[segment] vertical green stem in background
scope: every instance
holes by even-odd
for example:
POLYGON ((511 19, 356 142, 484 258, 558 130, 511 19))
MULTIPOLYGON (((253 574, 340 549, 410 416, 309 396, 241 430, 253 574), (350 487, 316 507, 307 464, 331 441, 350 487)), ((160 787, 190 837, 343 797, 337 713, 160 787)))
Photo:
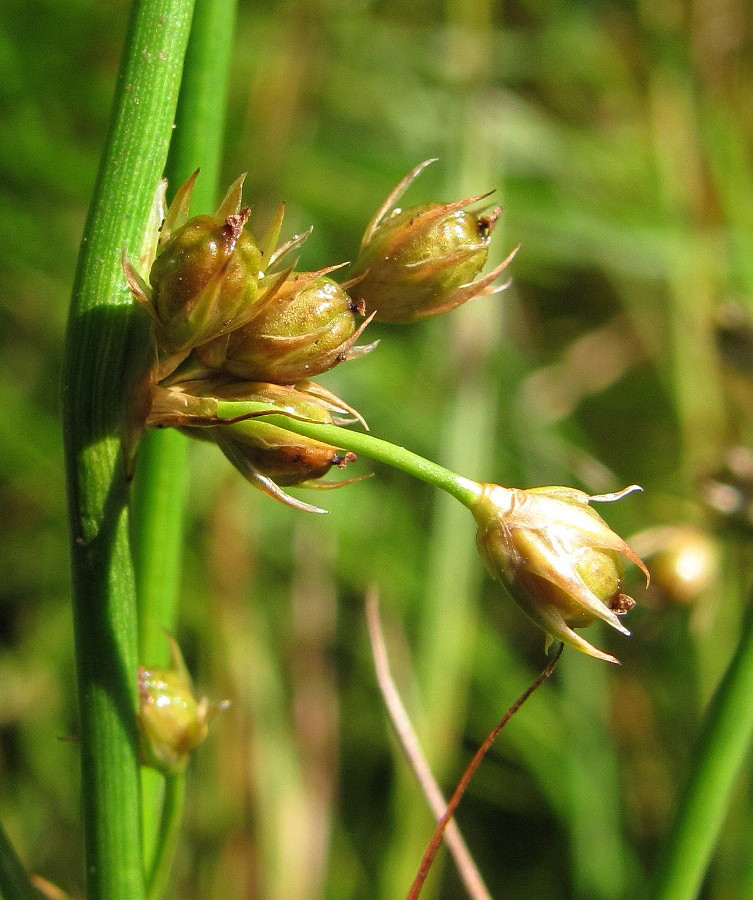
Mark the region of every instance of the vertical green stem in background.
POLYGON ((682 444, 681 462, 686 486, 692 492, 700 475, 716 455, 718 436, 726 426, 721 382, 711 327, 719 295, 727 288, 718 284, 715 278, 716 261, 706 235, 697 236, 703 223, 706 187, 703 162, 699 159, 696 114, 691 90, 685 77, 667 66, 657 68, 651 80, 647 97, 662 212, 667 233, 680 233, 684 238, 678 243, 666 242, 666 259, 669 335, 672 385, 682 444))
POLYGON ((662 855, 654 895, 659 900, 690 900, 697 896, 727 810, 734 785, 749 749, 753 732, 753 603, 751 600, 735 654, 706 712, 702 730, 695 752, 689 778, 680 800, 671 834, 662 855))
MULTIPOLYGON (((142 440, 132 494, 132 539, 139 611, 139 658, 148 665, 165 665, 168 661, 168 649, 161 628, 173 629, 180 577, 183 532, 182 525, 186 485, 186 439, 175 430, 151 431, 142 440)), ((171 195, 199 167, 201 174, 195 185, 192 204, 195 212, 208 213, 216 203, 236 0, 196 0, 183 80, 179 97, 175 132, 166 171, 171 195)))
MULTIPOLYGON (((168 647, 163 630, 175 632, 182 558, 184 509, 187 486, 187 439, 175 430, 151 431, 141 441, 131 500, 131 539, 136 577, 139 629, 139 659, 145 665, 164 666, 168 661, 168 647)), ((169 191, 172 195, 197 167, 202 170, 193 192, 194 212, 207 213, 216 205, 236 4, 236 0, 196 0, 178 104, 175 129, 166 171, 169 191)), ((154 854, 160 842, 164 778, 153 769, 142 770, 142 810, 144 853, 147 872, 155 865, 154 854)), ((175 818, 180 819, 180 813, 173 810, 175 818)))
MULTIPOLYGON (((468 686, 473 668, 479 606, 477 602, 482 571, 472 538, 472 522, 450 497, 440 495, 435 499, 421 612, 421 624, 415 647, 416 674, 421 693, 421 718, 416 724, 435 777, 442 783, 453 768, 465 723, 468 686)), ((448 102, 444 109, 446 145, 441 154, 449 162, 448 197, 464 197, 502 186, 485 129, 485 118, 478 108, 488 84, 492 54, 492 4, 486 0, 447 0, 444 5, 446 20, 448 102)), ((449 351, 454 369, 453 390, 440 414, 438 458, 450 468, 493 480, 490 469, 495 449, 494 439, 499 387, 488 371, 488 362, 500 342, 503 298, 496 297, 458 309, 448 322, 449 351)), ((384 896, 395 896, 411 882, 429 835, 425 810, 402 779, 395 782, 395 821, 392 849, 382 880, 384 896)), ((501 252, 505 237, 496 232, 493 252, 501 252)))
POLYGON ((626 896, 629 848, 624 841, 621 810, 618 750, 608 725, 611 685, 608 673, 595 678, 591 660, 581 653, 570 653, 560 664, 560 689, 566 725, 565 738, 567 750, 562 782, 567 787, 565 808, 574 894, 580 897, 596 897, 607 900, 626 896))
POLYGON ((161 820, 155 850, 150 860, 150 866, 147 870, 147 900, 159 900, 164 896, 171 870, 179 835, 184 803, 186 778, 184 772, 165 776, 164 798, 161 807, 161 820))
POLYGON ((67 337, 62 393, 74 591, 73 599, 79 707, 87 892, 88 900, 138 900, 144 895, 139 816, 138 746, 135 713, 137 628, 134 580, 127 534, 127 484, 121 442, 130 371, 129 338, 145 339, 144 331, 136 327, 133 306, 121 269, 120 256, 123 247, 134 259, 139 255, 154 192, 166 160, 193 5, 192 0, 140 0, 134 6, 116 92, 111 126, 85 231, 72 298, 67 337))

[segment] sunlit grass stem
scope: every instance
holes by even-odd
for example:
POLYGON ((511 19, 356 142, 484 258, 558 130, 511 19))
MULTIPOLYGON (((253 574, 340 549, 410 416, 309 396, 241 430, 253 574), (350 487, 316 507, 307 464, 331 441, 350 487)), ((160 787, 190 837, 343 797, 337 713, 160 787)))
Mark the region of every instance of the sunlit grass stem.
POLYGON ((118 81, 110 128, 84 234, 69 315, 62 392, 73 575, 73 594, 87 891, 88 900, 139 900, 144 894, 141 846, 139 769, 136 712, 137 629, 134 577, 128 539, 127 504, 127 468, 121 445, 129 381, 145 330, 138 324, 119 260, 123 249, 133 257, 139 256, 153 196, 167 156, 193 6, 192 0, 143 0, 134 4, 118 81))

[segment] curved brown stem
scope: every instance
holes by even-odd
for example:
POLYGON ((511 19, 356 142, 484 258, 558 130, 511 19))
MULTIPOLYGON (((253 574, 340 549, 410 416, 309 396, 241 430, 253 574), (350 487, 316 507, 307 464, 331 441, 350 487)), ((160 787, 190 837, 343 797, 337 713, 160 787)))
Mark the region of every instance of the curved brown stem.
POLYGON ((408 894, 406 900, 417 900, 441 842, 446 827, 453 815, 473 775, 501 730, 522 705, 550 676, 554 670, 562 652, 564 645, 560 643, 546 667, 512 705, 499 722, 492 730, 481 745, 463 774, 443 814, 438 823, 422 859, 416 876, 408 894))

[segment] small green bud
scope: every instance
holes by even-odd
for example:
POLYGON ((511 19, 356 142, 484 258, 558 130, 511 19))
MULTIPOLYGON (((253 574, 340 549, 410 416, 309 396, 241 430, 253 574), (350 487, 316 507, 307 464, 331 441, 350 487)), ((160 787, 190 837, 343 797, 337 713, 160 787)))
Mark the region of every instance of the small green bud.
POLYGON ((477 540, 478 548, 492 576, 500 580, 523 611, 547 633, 547 645, 555 639, 599 659, 617 663, 614 657, 595 648, 574 631, 601 619, 625 634, 629 634, 617 617, 633 608, 634 601, 622 592, 623 556, 640 567, 648 579, 648 572, 640 559, 588 504, 592 501, 609 501, 618 499, 636 488, 632 487, 617 494, 590 497, 582 491, 563 487, 551 487, 526 490, 513 489, 487 484, 481 486, 480 498, 472 510, 478 523, 477 540))
POLYGON ((235 182, 215 214, 188 218, 188 209, 196 173, 178 192, 165 217, 156 254, 149 276, 149 286, 144 282, 127 259, 122 262, 132 293, 153 318, 158 347, 164 356, 185 353, 243 323, 252 313, 254 303, 264 293, 259 283, 263 276, 263 257, 253 238, 244 228, 249 212, 247 207, 241 208, 242 177, 235 182))
POLYGON ((429 160, 413 169, 391 193, 367 227, 349 284, 354 298, 364 303, 366 312, 374 311, 376 321, 388 323, 413 322, 447 312, 475 297, 496 292, 503 288, 491 286, 510 261, 514 253, 485 277, 474 281, 486 262, 492 230, 501 210, 496 209, 487 214, 478 214, 465 209, 488 195, 483 195, 447 204, 431 204, 403 210, 391 208, 421 171, 433 160, 429 160))
POLYGON ((262 257, 250 234, 243 229, 248 211, 219 222, 212 216, 198 216, 191 219, 164 244, 157 256, 151 270, 152 301, 161 327, 161 338, 173 349, 184 349, 198 345, 226 330, 245 306, 253 303, 257 293, 262 257))
POLYGON ((198 701, 194 697, 192 684, 177 643, 169 636, 172 667, 168 669, 140 667, 138 679, 139 705, 138 717, 141 740, 142 762, 167 774, 175 774, 184 768, 191 752, 206 738, 209 722, 217 710, 205 697, 198 701))
POLYGON ((243 379, 289 384, 323 373, 339 363, 366 354, 376 345, 353 347, 368 322, 357 328, 356 317, 360 308, 336 282, 322 275, 327 269, 319 272, 291 275, 259 306, 259 310, 248 323, 217 340, 197 349, 196 355, 203 364, 243 379))

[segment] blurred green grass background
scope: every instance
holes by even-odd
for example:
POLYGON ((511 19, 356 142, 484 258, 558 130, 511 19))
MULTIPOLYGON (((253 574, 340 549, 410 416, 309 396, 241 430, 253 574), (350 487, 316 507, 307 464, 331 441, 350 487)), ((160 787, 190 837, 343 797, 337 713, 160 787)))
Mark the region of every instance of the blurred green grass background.
MULTIPOLYGON (((624 662, 619 671, 567 652, 557 675, 504 731, 460 807, 460 825, 494 897, 616 898, 641 896, 657 860, 705 703, 730 657, 751 578, 749 499, 753 479, 737 446, 750 445, 752 342, 745 323, 720 332, 720 315, 746 315, 753 293, 752 12, 745 0, 636 2, 516 0, 241 2, 233 66, 224 168, 227 182, 247 169, 246 195, 257 230, 287 201, 286 236, 314 224, 300 266, 313 268, 353 258, 365 223, 393 185, 422 158, 440 157, 406 196, 406 204, 451 199, 495 188, 504 213, 493 243, 494 262, 521 242, 507 292, 423 325, 370 328, 379 350, 320 379, 363 413, 374 432, 472 476, 509 485, 572 484, 596 494, 639 481, 646 493, 601 511, 624 536, 654 526, 689 524, 711 539, 721 572, 690 605, 657 590, 630 616, 631 640, 604 633, 595 638, 624 662), (732 515, 711 514, 708 497, 732 515)), ((327 518, 297 516, 250 489, 211 447, 192 446, 188 541, 178 637, 201 691, 232 702, 192 761, 184 835, 175 868, 174 895, 181 898, 396 898, 406 892, 433 824, 391 737, 372 671, 363 613, 364 590, 377 582, 395 674, 435 771, 449 793, 474 747, 543 664, 542 638, 483 573, 466 511, 399 473, 378 469, 376 478, 323 498, 327 518)), ((67 545, 57 386, 69 289, 107 119, 129 4, 86 0, 4 0, 0 8, 0 497, 0 817, 31 869, 80 896, 82 859, 78 828, 76 734, 67 545)), ((703 897, 753 898, 753 820, 749 772, 740 781, 703 897)), ((440 858, 426 896, 462 896, 451 862, 440 858)))

